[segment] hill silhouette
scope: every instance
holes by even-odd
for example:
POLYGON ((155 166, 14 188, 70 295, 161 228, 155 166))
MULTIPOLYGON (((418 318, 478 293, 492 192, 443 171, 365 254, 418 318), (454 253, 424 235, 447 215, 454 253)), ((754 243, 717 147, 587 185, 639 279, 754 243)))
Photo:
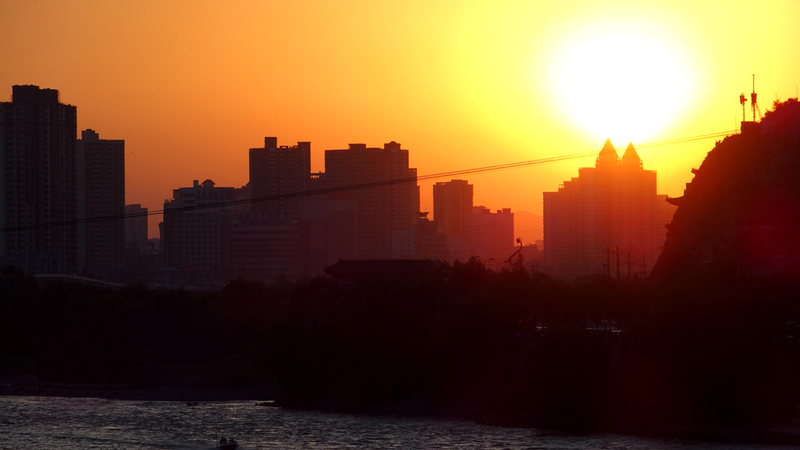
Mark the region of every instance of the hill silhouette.
POLYGON ((773 111, 768 112, 760 123, 744 123, 744 132, 718 141, 698 169, 693 169, 694 179, 687 186, 683 197, 670 200, 679 206, 668 229, 663 251, 653 270, 654 278, 670 282, 729 282, 735 280, 764 278, 788 281, 795 279, 800 272, 800 197, 800 104, 796 98, 775 103, 773 111))

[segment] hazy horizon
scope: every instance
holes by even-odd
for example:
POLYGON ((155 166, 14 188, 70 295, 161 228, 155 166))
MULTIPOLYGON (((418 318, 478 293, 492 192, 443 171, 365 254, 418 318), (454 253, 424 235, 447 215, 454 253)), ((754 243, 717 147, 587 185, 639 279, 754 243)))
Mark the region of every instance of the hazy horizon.
MULTIPOLYGON (((410 151, 410 165, 423 175, 557 156, 598 152, 608 136, 620 152, 631 140, 641 155, 645 169, 658 171, 658 192, 678 197, 713 144, 713 138, 648 148, 645 144, 735 130, 742 117, 738 94, 751 92, 753 72, 762 114, 771 108, 773 100, 796 96, 800 77, 800 31, 793 21, 800 16, 800 4, 787 2, 729 3, 683 1, 660 5, 581 1, 547 7, 529 2, 412 2, 376 4, 353 1, 339 3, 186 2, 178 0, 158 3, 83 1, 51 2, 2 2, 0 58, 6 63, 0 81, 10 101, 11 85, 28 84, 59 90, 62 102, 78 107, 78 130, 95 129, 102 139, 123 139, 126 143, 126 203, 138 203, 152 210, 161 209, 173 189, 191 185, 192 180, 213 179, 218 186, 239 187, 247 183, 247 150, 261 146, 264 136, 277 136, 279 146, 311 141, 311 171, 323 171, 324 151, 359 142, 375 148, 394 140, 410 151)), ((542 214, 542 193, 577 175, 578 167, 594 166, 594 155, 583 159, 470 175, 466 177, 475 187, 475 204, 542 214)), ((445 179, 420 181, 420 209, 432 211, 432 183, 445 179)))

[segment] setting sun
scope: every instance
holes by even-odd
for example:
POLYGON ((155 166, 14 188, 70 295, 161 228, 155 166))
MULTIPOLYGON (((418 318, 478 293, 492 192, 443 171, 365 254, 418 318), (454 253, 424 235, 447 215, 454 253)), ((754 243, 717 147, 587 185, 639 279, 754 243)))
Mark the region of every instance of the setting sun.
POLYGON ((565 116, 576 126, 600 140, 609 136, 614 142, 642 142, 652 138, 653 134, 666 127, 689 102, 693 92, 692 68, 678 50, 667 39, 640 27, 635 30, 618 23, 602 23, 569 35, 557 48, 550 76, 556 101, 565 116))
POLYGON ((168 448, 227 450, 319 448, 562 448, 763 450, 800 441, 800 0, 565 0, 0 0, 0 418, 1 449, 168 448))
MULTIPOLYGON (((751 91, 753 71, 764 112, 774 100, 796 96, 800 73, 799 2, 718 2, 683 0, 656 3, 621 0, 544 3, 519 0, 488 1, 334 2, 195 1, 173 0, 162 2, 75 0, 56 2, 0 1, 0 46, 2 101, 10 100, 12 86, 28 84, 59 90, 62 102, 78 107, 78 129, 92 128, 108 139, 125 139, 126 202, 159 210, 175 188, 211 178, 218 186, 241 187, 248 182, 248 149, 261 145, 265 136, 277 136, 282 145, 310 140, 312 172, 324 171, 324 152, 358 142, 379 146, 393 140, 410 150, 410 164, 421 175, 588 152, 592 157, 512 170, 471 174, 476 204, 542 215, 542 192, 552 190, 582 166, 591 165, 607 137, 622 150, 632 140, 648 169, 657 170, 659 191, 678 198, 713 143, 709 139, 650 149, 644 144, 735 130, 742 119, 738 94, 751 91)), ((439 180, 420 180, 420 209, 433 210, 432 185, 439 180)), ((160 215, 150 220, 151 237, 157 237, 160 215)), ((529 242, 542 235, 521 236, 529 242)))

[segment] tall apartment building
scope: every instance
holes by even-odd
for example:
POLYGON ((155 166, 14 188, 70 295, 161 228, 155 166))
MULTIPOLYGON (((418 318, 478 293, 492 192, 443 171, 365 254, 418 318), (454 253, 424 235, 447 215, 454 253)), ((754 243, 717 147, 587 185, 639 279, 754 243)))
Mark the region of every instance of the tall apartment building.
POLYGON ((504 208, 493 213, 487 208, 483 206, 474 206, 471 214, 465 217, 465 231, 467 255, 462 255, 461 260, 465 261, 470 257, 477 256, 491 267, 503 267, 502 264, 515 250, 514 223, 514 215, 509 208, 504 208))
POLYGON ((76 159, 77 107, 60 103, 58 91, 31 85, 17 85, 12 87, 12 102, 0 102, 0 184, 2 188, 0 199, 0 228, 5 230, 0 236, 0 263, 15 265, 31 273, 75 273, 77 269, 77 234, 74 221, 77 217, 76 182, 76 159))
POLYGON ((162 249, 165 265, 171 272, 171 281, 193 284, 227 281, 227 271, 230 264, 230 234, 231 218, 234 209, 235 187, 215 187, 214 181, 206 180, 200 185, 196 179, 191 187, 185 187, 173 190, 173 199, 166 201, 164 205, 164 218, 162 226, 162 249))
POLYGON ((383 148, 369 148, 364 144, 350 144, 348 149, 325 151, 325 183, 327 188, 333 189, 361 185, 356 189, 344 189, 329 195, 334 200, 352 200, 355 205, 355 258, 360 259, 392 259, 393 234, 413 229, 419 216, 419 192, 416 169, 409 167, 409 157, 408 150, 401 149, 401 145, 395 141, 385 144, 383 148))
POLYGON ((421 212, 415 230, 416 251, 415 258, 420 259, 432 259, 444 261, 449 261, 451 260, 447 245, 447 236, 439 231, 439 226, 435 221, 427 220, 427 212, 421 212))
POLYGON ((234 216, 231 223, 230 238, 230 276, 234 278, 242 278, 262 281, 268 283, 275 281, 282 277, 288 280, 296 280, 302 276, 301 259, 301 228, 299 220, 265 220, 260 213, 245 213, 234 216))
POLYGON ((277 146, 277 137, 265 137, 265 143, 264 148, 253 148, 249 150, 249 187, 252 200, 252 211, 259 213, 266 213, 268 217, 275 219, 288 219, 297 218, 301 196, 280 197, 290 194, 295 194, 308 191, 311 176, 310 169, 310 142, 298 142, 296 146, 277 146), (266 198, 270 200, 260 200, 266 198))
POLYGON ((665 234, 662 229, 671 220, 670 207, 657 193, 656 171, 644 170, 642 162, 634 147, 630 143, 621 159, 608 139, 600 152, 594 168, 579 168, 579 176, 563 183, 556 192, 544 192, 544 271, 558 277, 568 279, 583 275, 605 274, 627 278, 629 274, 641 273, 643 264, 652 266, 658 256, 665 234))
POLYGON ((264 137, 264 148, 250 148, 249 153, 249 184, 237 191, 237 199, 249 198, 251 202, 237 207, 230 227, 230 276, 270 282, 276 281, 280 277, 292 280, 300 277, 302 273, 300 258, 302 248, 300 233, 301 227, 299 222, 304 196, 299 194, 309 191, 311 182, 310 163, 310 142, 298 142, 296 146, 277 146, 277 137, 264 137))
POLYGON ((125 205, 125 241, 126 247, 132 248, 141 253, 148 247, 148 209, 141 206, 140 204, 125 205))
POLYGON ((454 180, 447 182, 438 182, 433 187, 434 219, 438 225, 442 233, 449 235, 458 235, 464 233, 464 228, 465 218, 472 214, 473 202, 473 185, 469 184, 467 180, 454 180))
MULTIPOLYGON (((356 259, 357 225, 357 204, 355 200, 349 199, 334 198, 330 195, 315 195, 301 201, 301 217, 304 229, 308 233, 304 240, 307 245, 303 257, 303 271, 311 275, 322 274, 324 269, 342 259, 356 259)), ((325 181, 324 174, 320 174, 315 180, 312 189, 319 190, 325 187, 325 181)))
POLYGON ((77 160, 77 211, 79 220, 84 221, 78 224, 78 262, 82 274, 97 278, 121 280, 124 276, 125 222, 121 217, 125 212, 125 189, 124 140, 110 140, 100 139, 98 133, 90 129, 81 132, 81 138, 77 142, 76 156, 77 160), (117 220, 90 221, 91 219, 117 217, 117 220))

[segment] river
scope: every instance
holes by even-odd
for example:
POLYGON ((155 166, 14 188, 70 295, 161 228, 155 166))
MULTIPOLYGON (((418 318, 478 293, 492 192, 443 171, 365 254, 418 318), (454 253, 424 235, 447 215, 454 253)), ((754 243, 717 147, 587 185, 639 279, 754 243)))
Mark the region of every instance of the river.
POLYGON ((215 440, 223 436, 236 438, 241 450, 264 449, 525 449, 598 449, 621 450, 714 449, 734 450, 780 448, 760 445, 707 443, 652 439, 608 434, 573 436, 551 433, 541 430, 485 426, 466 421, 431 418, 406 418, 295 411, 259 405, 256 401, 201 402, 193 406, 183 402, 158 402, 80 398, 0 396, 0 449, 81 449, 176 449, 199 450, 213 449, 215 440))

